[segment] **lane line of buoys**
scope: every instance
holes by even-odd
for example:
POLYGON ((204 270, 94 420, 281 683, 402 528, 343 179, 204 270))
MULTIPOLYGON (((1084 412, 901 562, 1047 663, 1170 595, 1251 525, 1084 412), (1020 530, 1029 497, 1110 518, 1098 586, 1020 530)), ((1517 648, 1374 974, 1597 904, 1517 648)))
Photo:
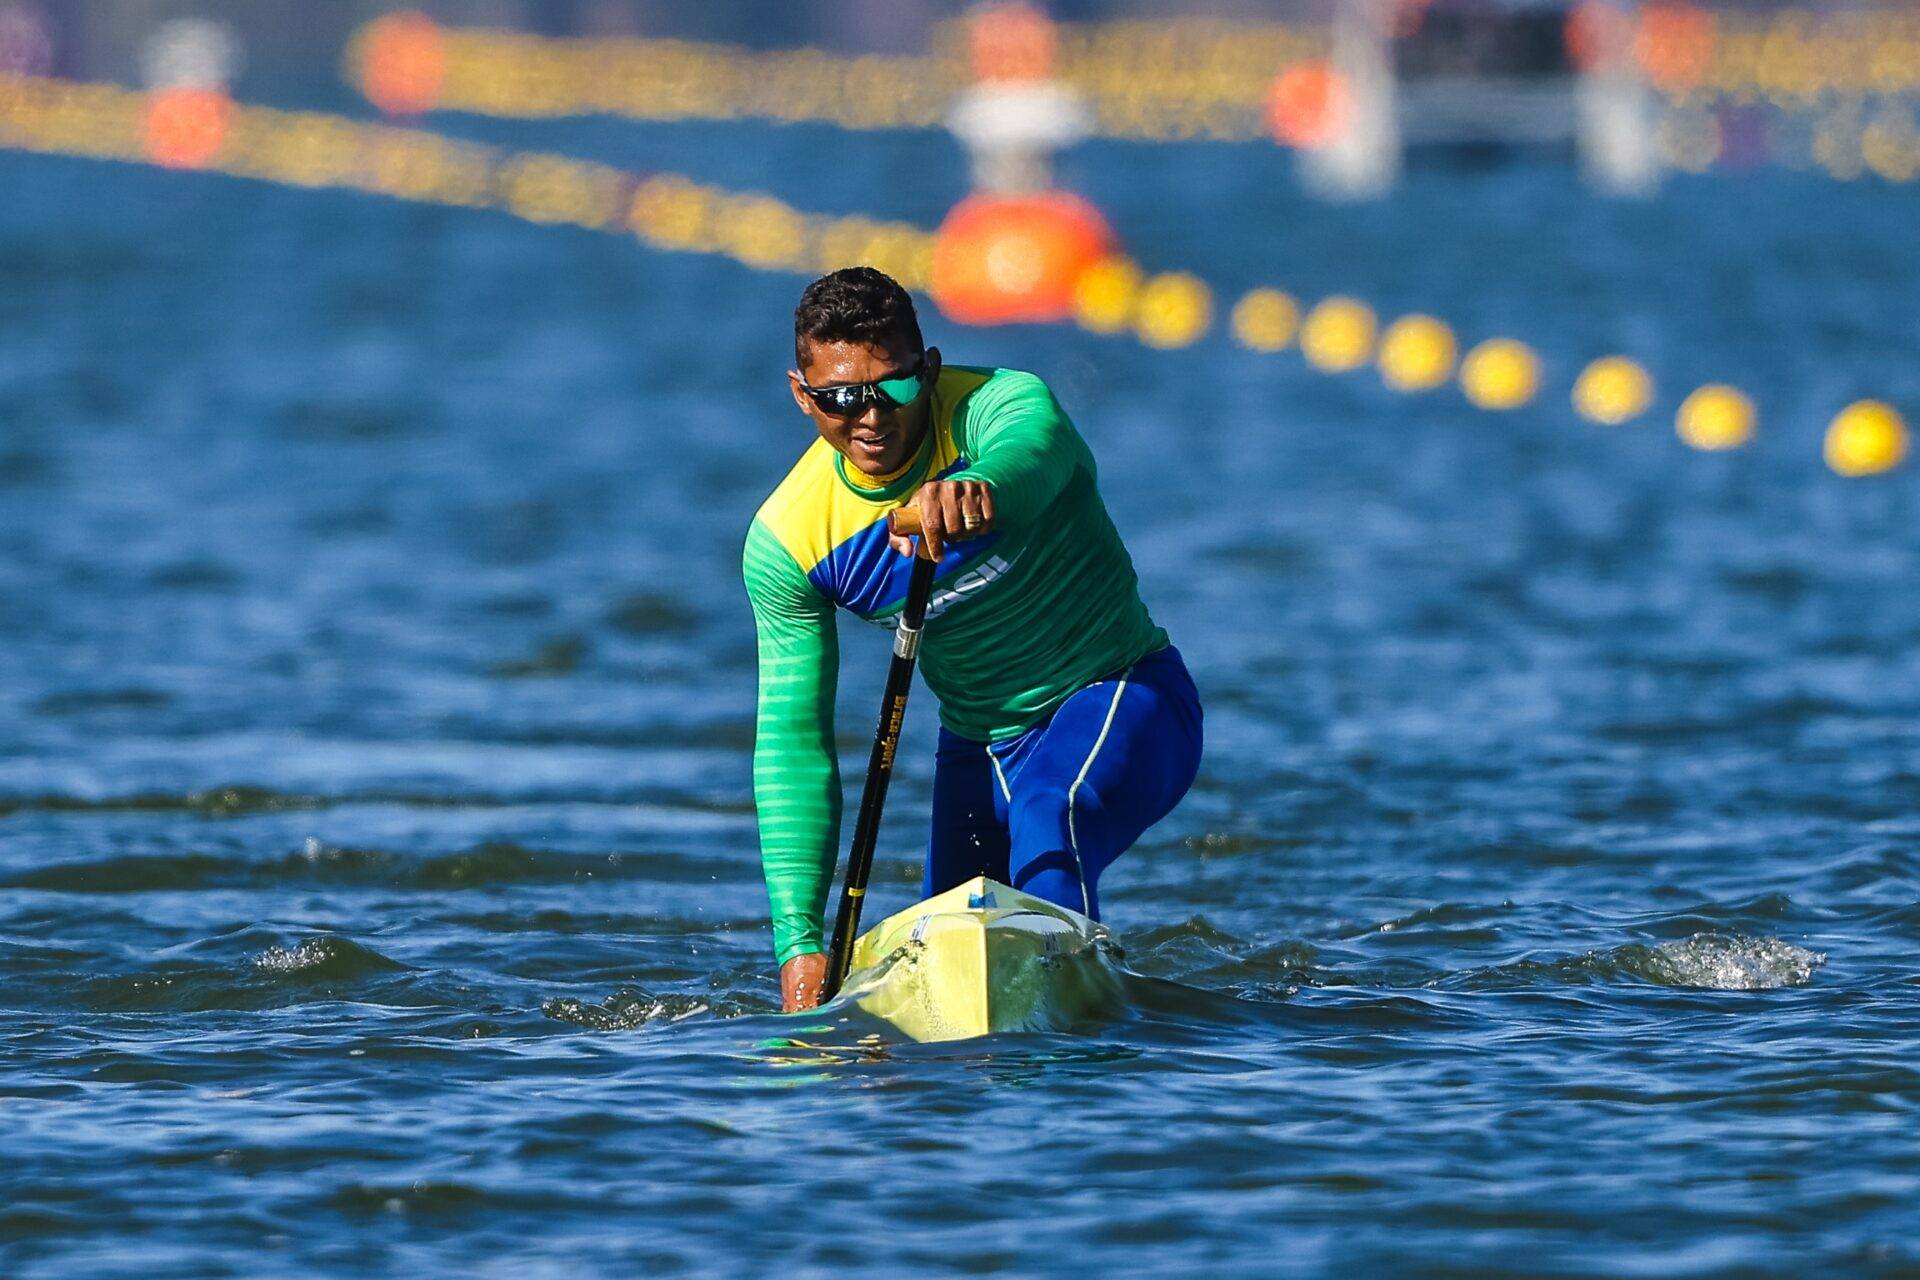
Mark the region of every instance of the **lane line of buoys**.
MULTIPOLYGON (((552 36, 441 25, 417 11, 387 14, 358 29, 347 56, 347 77, 380 109, 400 116, 442 110, 520 119, 599 115, 649 121, 749 119, 824 123, 855 130, 940 127, 995 29, 1016 27, 1024 6, 1004 2, 935 26, 926 54, 844 55, 819 47, 765 50, 714 42, 633 36, 552 36)), ((1655 145, 1663 162, 1683 172, 1746 167, 1768 159, 1852 181, 1871 173, 1896 184, 1920 179, 1920 13, 1787 10, 1754 13, 1680 0, 1583 0, 1569 9, 1565 54, 1573 67, 1592 67, 1600 49, 1617 43, 1627 71, 1658 95, 1655 145)), ((1330 142, 1343 126, 1350 89, 1330 57, 1333 29, 1323 21, 1288 23, 1179 18, 1053 24, 1032 8, 1033 21, 1044 24, 1057 78, 1084 106, 1090 133, 1144 141, 1271 139, 1309 150, 1330 142)), ((1396 37, 1417 33, 1425 5, 1415 0, 1403 7, 1396 37)))
POLYGON ((1842 97, 1920 95, 1920 14, 1908 5, 1845 8, 1779 7, 1747 8, 1689 0, 1648 0, 1634 8, 1618 0, 1582 0, 1569 14, 1569 44, 1577 49, 1579 37, 1606 22, 1628 23, 1635 63, 1658 90, 1679 101, 1725 100, 1766 103, 1783 109, 1812 109, 1842 97))
MULTIPOLYGON (((871 262, 916 290, 931 287, 935 236, 913 224, 807 213, 770 196, 730 191, 671 174, 639 174, 551 153, 519 152, 331 115, 245 106, 205 89, 188 105, 171 91, 145 93, 108 85, 0 75, 0 147, 224 174, 296 187, 346 189, 424 203, 499 210, 533 223, 629 234, 656 248, 721 255, 756 269, 810 274, 858 261, 871 262)), ((1232 339, 1249 351, 1272 354, 1296 345, 1309 365, 1325 373, 1352 372, 1373 364, 1389 388, 1415 394, 1456 381, 1469 402, 1488 411, 1511 411, 1534 401, 1543 379, 1540 359, 1525 342, 1492 337, 1459 354, 1458 340, 1446 322, 1424 315, 1401 317, 1382 329, 1373 310, 1357 299, 1337 295, 1304 309, 1284 291, 1262 286, 1243 295, 1228 314, 1232 339)), ((1151 348, 1178 349, 1198 341, 1213 328, 1214 294, 1204 280, 1178 270, 1148 275, 1129 259, 1115 257, 1081 271, 1074 290, 1073 321, 1093 333, 1129 335, 1151 348)), ((1824 438, 1824 460, 1840 476, 1867 476, 1891 470, 1909 453, 1909 429, 1893 405, 1871 399, 1850 405, 1833 419, 1824 438)), ((1653 401, 1653 381, 1642 365, 1613 354, 1587 365, 1573 384, 1573 407, 1589 420, 1616 426, 1641 416, 1653 401)), ((1752 400, 1736 388, 1717 384, 1700 387, 1682 402, 1674 426, 1685 443, 1702 450, 1734 449, 1754 438, 1757 416, 1752 400)))
MULTIPOLYGON (((1542 360, 1527 343, 1508 337, 1491 337, 1463 351, 1451 325, 1425 313, 1402 316, 1383 326, 1373 309, 1359 299, 1335 294, 1307 307, 1281 289, 1261 285, 1244 293, 1227 313, 1231 339, 1252 353, 1271 354, 1297 346, 1304 363, 1323 374, 1346 374, 1374 366, 1386 387, 1405 394, 1427 393, 1454 382, 1468 403, 1487 412, 1511 412, 1534 402, 1546 379, 1542 360)), ((1150 282, 1128 261, 1105 263, 1083 279, 1079 323, 1098 332, 1115 333, 1130 329, 1175 332, 1197 340, 1212 301, 1201 293, 1171 298, 1148 291, 1150 282), (1145 314, 1171 305, 1181 313, 1173 318, 1145 314), (1129 304, 1142 312, 1130 324, 1126 317, 1129 304)), ((1847 406, 1832 421, 1825 436, 1824 459, 1838 475, 1876 475, 1901 465, 1910 450, 1909 429, 1897 409, 1884 401, 1866 400, 1847 406)), ((1585 363, 1571 385, 1568 402, 1580 417, 1601 426, 1622 426, 1644 417, 1656 401, 1655 380, 1643 364, 1625 355, 1609 354, 1585 363)), ((1710 382, 1687 395, 1674 415, 1675 434, 1689 447, 1710 453, 1738 449, 1757 437, 1758 413, 1752 397, 1732 386, 1710 382)))
POLYGON ((345 189, 423 203, 498 210, 530 222, 632 234, 654 247, 726 256, 754 268, 812 273, 855 261, 872 262, 915 289, 928 287, 934 237, 916 225, 870 218, 807 213, 770 196, 732 191, 673 174, 638 174, 557 154, 507 150, 421 131, 326 114, 240 105, 214 90, 141 92, 110 85, 0 75, 0 147, 228 175, 296 187, 345 189))
POLYGON ((1581 0, 1569 10, 1565 42, 1574 64, 1599 72, 1632 75, 1662 95, 1653 138, 1661 161, 1678 171, 1747 170, 1764 163, 1824 171, 1837 180, 1852 181, 1871 173, 1892 183, 1912 182, 1920 175, 1920 128, 1914 109, 1920 97, 1920 14, 1910 5, 1863 8, 1749 7, 1692 0, 1581 0))
MULTIPOLYGON (((851 129, 930 128, 943 126, 957 96, 972 80, 980 42, 1017 23, 1019 6, 1005 4, 935 26, 928 53, 850 56, 819 48, 761 50, 716 42, 631 36, 551 37, 498 30, 442 26, 417 11, 388 14, 361 27, 347 50, 346 75, 375 106, 394 115, 442 110, 511 118, 607 115, 644 121, 749 119, 827 123, 851 129)), ((1090 129, 1101 136, 1140 140, 1250 140, 1269 136, 1270 97, 1280 70, 1323 56, 1330 40, 1325 26, 1170 18, 1147 21, 1047 24, 1051 55, 1062 81, 1085 102, 1090 129)))

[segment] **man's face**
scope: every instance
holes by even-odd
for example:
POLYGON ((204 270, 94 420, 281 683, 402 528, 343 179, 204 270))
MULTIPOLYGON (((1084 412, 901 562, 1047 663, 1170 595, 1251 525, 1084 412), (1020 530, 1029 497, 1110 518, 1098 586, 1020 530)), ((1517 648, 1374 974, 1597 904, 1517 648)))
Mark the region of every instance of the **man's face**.
POLYGON ((806 342, 804 367, 789 374, 792 396, 826 441, 863 475, 878 477, 896 473, 914 457, 925 437, 931 413, 930 388, 939 371, 939 352, 931 347, 924 353, 925 373, 920 394, 899 409, 885 409, 870 400, 856 417, 844 418, 825 412, 807 395, 803 384, 816 388, 862 384, 906 376, 924 357, 904 338, 882 342, 806 342))

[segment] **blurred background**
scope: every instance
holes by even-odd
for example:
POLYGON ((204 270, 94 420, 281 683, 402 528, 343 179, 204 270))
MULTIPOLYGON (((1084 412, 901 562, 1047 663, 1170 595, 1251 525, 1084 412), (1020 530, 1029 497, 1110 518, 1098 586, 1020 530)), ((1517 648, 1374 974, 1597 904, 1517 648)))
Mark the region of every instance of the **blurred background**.
MULTIPOLYGON (((889 4, 668 6, 600 0, 449 4, 428 12, 361 5, 13 2, 0 9, 0 69, 15 76, 1 128, 14 148, 225 173, 290 187, 340 187, 639 237, 648 247, 722 255, 750 269, 802 275, 861 258, 887 267, 960 324, 1067 323, 1166 349, 1195 344, 1214 330, 1257 354, 1297 345, 1311 367, 1340 373, 1374 363, 1394 390, 1422 393, 1454 382, 1476 408, 1512 411, 1544 391, 1590 420, 1616 426, 1656 409, 1656 389, 1687 393, 1675 423, 1685 442, 1708 451, 1745 446, 1761 415, 1740 369, 1680 366, 1664 377, 1647 339, 1612 324, 1562 367, 1543 371, 1536 348, 1555 339, 1546 316, 1511 334, 1480 334, 1437 305, 1402 317, 1362 266, 1321 284, 1298 258, 1245 262, 1227 279, 1174 237, 1148 234, 1104 185, 1166 187, 1170 156, 1207 155, 1217 174, 1176 217, 1183 233, 1209 220, 1281 254, 1313 235, 1283 213, 1294 194, 1413 210, 1406 222, 1438 230, 1449 213, 1404 190, 1409 169, 1577 171, 1588 219, 1638 219, 1661 249, 1692 231, 1645 214, 1712 190, 1733 239, 1764 253, 1730 203, 1812 178, 1879 189, 1920 176, 1920 17, 1907 6, 1369 0, 1163 7, 889 4), (755 167, 741 154, 753 123, 822 126, 835 132, 773 131, 783 142, 882 150, 917 173, 861 200, 853 180, 809 182, 809 166, 755 167), (738 124, 706 166, 688 164, 648 143, 718 120, 738 124)), ((1816 406, 1828 464, 1847 475, 1886 471, 1905 455, 1900 406, 1876 399, 1816 406)), ((1351 243, 1349 254, 1406 275, 1427 255, 1351 243)), ((1472 221, 1524 217, 1514 191, 1494 185, 1472 221)), ((1805 211, 1830 218, 1853 197, 1820 182, 1805 211)), ((1489 258, 1469 308, 1518 273, 1489 258)), ((1315 222, 1377 224, 1379 215, 1327 213, 1315 222)), ((1662 280, 1686 315, 1688 280, 1662 280)), ((1600 269, 1626 276, 1636 265, 1618 255, 1600 269)))
MULTIPOLYGON (((1912 1060, 1920 785, 1920 544, 1907 425, 1920 410, 1920 10, 1911 4, 1310 0, 1205 4, 848 2, 0 0, 0 1047, 10 1152, 0 1177, 0 1272, 29 1276, 279 1274, 816 1274, 864 1269, 1459 1274, 1913 1272, 1912 1060), (1040 372, 1088 438, 1152 610, 1187 655, 1207 706, 1207 761, 1191 796, 1102 883, 1108 919, 1142 978, 1130 1008, 1085 1033, 951 1047, 882 1045, 770 1055, 777 1007, 749 787, 755 650, 738 564, 747 521, 812 437, 786 392, 791 306, 815 274, 866 261, 904 281, 947 360, 1040 372)), ((930 787, 933 710, 914 703, 874 880, 882 910, 912 901, 930 787)), ((844 625, 839 735, 853 783, 877 703, 887 638, 844 625)))

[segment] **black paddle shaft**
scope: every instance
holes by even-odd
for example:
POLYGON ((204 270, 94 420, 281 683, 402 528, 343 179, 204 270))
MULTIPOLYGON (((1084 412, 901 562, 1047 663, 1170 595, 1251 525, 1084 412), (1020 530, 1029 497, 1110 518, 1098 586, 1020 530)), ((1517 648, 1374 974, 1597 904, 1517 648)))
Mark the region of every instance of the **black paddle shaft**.
POLYGON ((878 726, 869 764, 829 954, 830 958, 821 1000, 833 999, 848 974, 879 830, 881 816, 903 723, 936 565, 922 554, 914 558, 907 596, 895 633, 894 654, 888 673, 878 726))

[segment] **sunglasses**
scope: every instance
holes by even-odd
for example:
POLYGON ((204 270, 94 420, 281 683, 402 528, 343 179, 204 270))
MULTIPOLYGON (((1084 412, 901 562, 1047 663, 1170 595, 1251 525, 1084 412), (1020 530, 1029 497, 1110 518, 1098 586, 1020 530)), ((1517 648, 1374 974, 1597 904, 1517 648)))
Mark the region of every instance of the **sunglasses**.
POLYGON ((898 376, 869 382, 816 388, 809 385, 802 379, 800 386, 821 411, 833 417, 851 419, 862 415, 870 403, 877 406, 883 413, 903 408, 917 399, 924 385, 925 364, 923 356, 910 371, 898 376))

